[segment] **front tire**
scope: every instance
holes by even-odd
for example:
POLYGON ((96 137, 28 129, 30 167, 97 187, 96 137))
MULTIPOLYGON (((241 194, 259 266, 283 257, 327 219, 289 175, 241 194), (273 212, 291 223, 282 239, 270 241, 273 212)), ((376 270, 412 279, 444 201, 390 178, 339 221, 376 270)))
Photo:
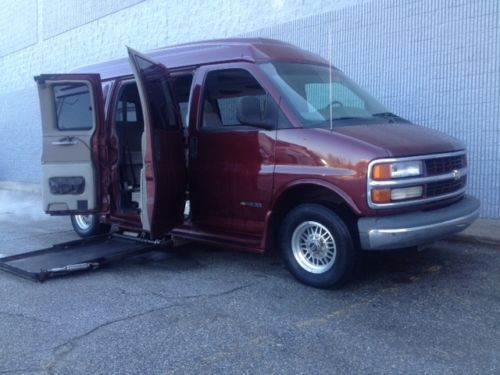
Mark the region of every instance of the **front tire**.
POLYGON ((298 280, 308 285, 321 288, 326 288, 339 285, 348 280, 353 271, 355 262, 355 250, 350 233, 344 222, 335 212, 324 206, 317 204, 303 204, 291 210, 286 216, 281 226, 279 243, 282 256, 287 267, 298 280))
POLYGON ((109 232, 110 229, 110 225, 100 223, 98 215, 92 214, 88 215, 71 215, 71 222, 74 230, 80 237, 84 238, 92 236, 109 232))

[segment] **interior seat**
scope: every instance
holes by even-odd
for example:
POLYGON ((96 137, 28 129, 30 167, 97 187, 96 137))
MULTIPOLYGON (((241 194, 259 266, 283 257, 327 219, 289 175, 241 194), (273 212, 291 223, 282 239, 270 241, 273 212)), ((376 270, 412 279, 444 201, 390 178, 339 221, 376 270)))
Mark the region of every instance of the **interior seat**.
POLYGON ((222 128, 223 124, 218 113, 215 110, 210 101, 206 100, 205 100, 204 104, 203 117, 203 127, 206 128, 222 128))

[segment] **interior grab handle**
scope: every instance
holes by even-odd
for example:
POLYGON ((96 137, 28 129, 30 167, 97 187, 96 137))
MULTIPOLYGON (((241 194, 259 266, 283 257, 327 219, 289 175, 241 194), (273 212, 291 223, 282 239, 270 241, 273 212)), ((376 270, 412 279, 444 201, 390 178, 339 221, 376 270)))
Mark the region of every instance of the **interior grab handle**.
POLYGON ((75 145, 79 142, 72 137, 65 137, 57 141, 54 141, 50 144, 54 145, 63 146, 71 145, 75 145))

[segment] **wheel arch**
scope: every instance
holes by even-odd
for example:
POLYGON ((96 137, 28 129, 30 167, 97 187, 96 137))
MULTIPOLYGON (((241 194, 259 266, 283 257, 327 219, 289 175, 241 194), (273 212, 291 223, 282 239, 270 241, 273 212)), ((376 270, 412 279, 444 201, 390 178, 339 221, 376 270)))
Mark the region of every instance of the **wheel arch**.
POLYGON ((318 180, 302 180, 295 181, 285 186, 279 191, 275 195, 271 205, 270 216, 267 226, 267 241, 266 250, 269 252, 276 248, 276 241, 281 223, 288 212, 295 207, 301 204, 312 203, 322 204, 336 212, 346 224, 351 232, 351 235, 356 242, 357 235, 357 228, 355 224, 360 213, 359 209, 349 196, 343 191, 334 185, 324 181, 318 180))

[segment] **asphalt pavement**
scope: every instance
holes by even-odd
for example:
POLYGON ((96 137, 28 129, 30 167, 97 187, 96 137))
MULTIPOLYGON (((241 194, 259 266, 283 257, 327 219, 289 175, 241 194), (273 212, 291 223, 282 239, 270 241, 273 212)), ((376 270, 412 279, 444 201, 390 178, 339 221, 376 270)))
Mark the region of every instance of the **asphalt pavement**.
MULTIPOLYGON (((338 290, 319 290, 297 283, 277 257, 235 252, 225 249, 189 243, 172 251, 158 251, 119 262, 99 270, 37 283, 0 272, 0 374, 90 374, 282 373, 307 374, 318 373, 387 374, 418 373, 441 374, 500 374, 500 248, 496 244, 456 241, 441 241, 422 252, 410 251, 366 254, 357 279, 338 290)), ((0 254, 7 255, 38 249, 76 238, 67 217, 56 218, 42 215, 38 195, 24 192, 8 192, 0 190, 0 254)))

